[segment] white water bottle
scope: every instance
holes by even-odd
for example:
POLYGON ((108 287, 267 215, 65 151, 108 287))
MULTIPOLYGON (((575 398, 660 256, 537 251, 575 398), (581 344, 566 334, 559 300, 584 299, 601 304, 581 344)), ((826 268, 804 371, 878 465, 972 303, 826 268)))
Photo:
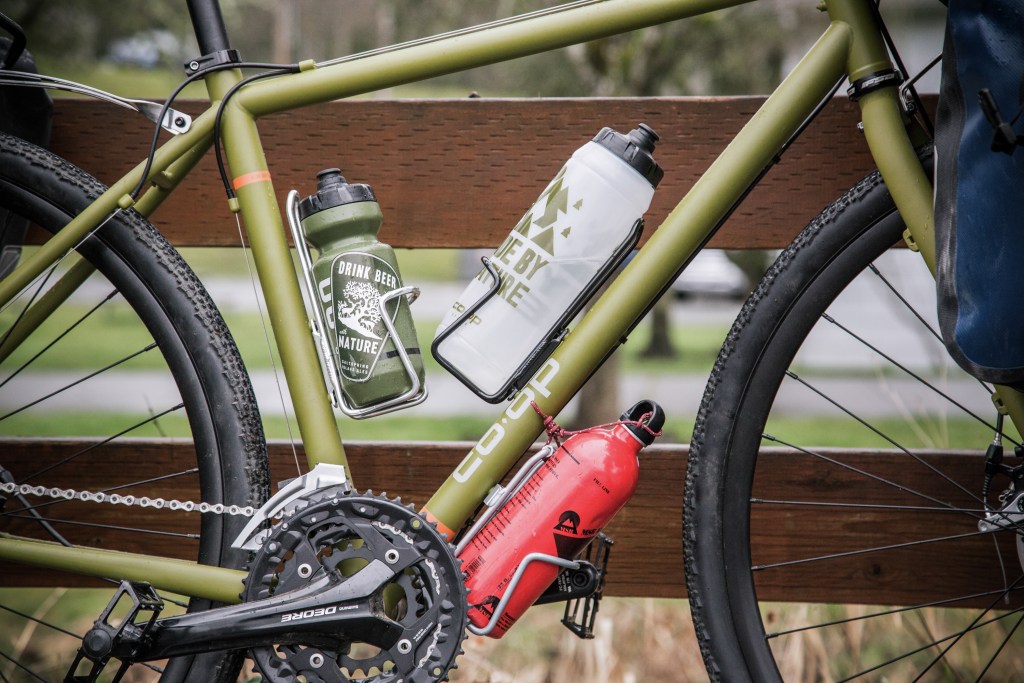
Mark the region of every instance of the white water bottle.
POLYGON ((639 240, 643 216, 664 173, 652 156, 658 135, 642 123, 626 136, 606 127, 596 137, 575 152, 489 260, 500 279, 499 285, 485 267, 471 282, 443 318, 431 350, 439 362, 486 401, 499 402, 521 388, 558 343, 567 325, 639 240))

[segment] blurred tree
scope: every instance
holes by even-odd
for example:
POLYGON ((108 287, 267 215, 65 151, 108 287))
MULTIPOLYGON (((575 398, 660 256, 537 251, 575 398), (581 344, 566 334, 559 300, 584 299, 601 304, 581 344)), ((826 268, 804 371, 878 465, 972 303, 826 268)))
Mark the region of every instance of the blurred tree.
POLYGON ((786 53, 787 34, 779 27, 778 11, 772 2, 737 8, 571 47, 567 50, 579 76, 592 96, 723 95, 765 93, 777 85, 786 53), (758 35, 758 41, 750 41, 750 35, 758 35))
MULTIPOLYGON (((720 95, 770 92, 780 79, 788 34, 780 27, 777 3, 766 3, 703 16, 574 46, 567 51, 577 74, 592 96, 636 95, 641 96, 713 94, 720 95), (759 41, 749 41, 751 35, 759 35, 759 41)), ((576 427, 606 422, 624 408, 618 394, 618 358, 614 354, 588 382, 580 393, 579 407, 573 421, 576 427)), ((650 358, 671 358, 677 355, 671 340, 670 297, 662 297, 649 314, 649 341, 642 354, 650 358)))
MULTIPOLYGON (((21 25, 29 37, 29 47, 37 57, 44 55, 54 61, 94 61, 107 55, 113 43, 145 31, 163 30, 182 38, 183 44, 190 40, 188 15, 183 2, 127 2, 123 0, 77 0, 73 2, 58 0, 4 0, 3 12, 21 25)), ((182 55, 174 54, 167 57, 178 62, 182 55)))
MULTIPOLYGON (((733 94, 763 91, 776 81, 788 33, 778 28, 779 6, 785 0, 763 0, 748 6, 591 43, 435 80, 439 84, 480 91, 483 96, 563 96, 733 94), (745 39, 754 32, 762 38, 754 43, 745 39)), ((492 2, 457 3, 435 0, 221 0, 231 39, 245 59, 261 61, 296 61, 309 58, 326 59, 560 4, 551 0, 496 0, 492 2)), ((180 60, 196 55, 185 3, 137 0, 5 0, 3 10, 28 31, 32 51, 49 61, 94 61, 107 56, 115 42, 154 30, 168 31, 179 39, 183 54, 167 58, 165 65, 180 70, 180 60)))

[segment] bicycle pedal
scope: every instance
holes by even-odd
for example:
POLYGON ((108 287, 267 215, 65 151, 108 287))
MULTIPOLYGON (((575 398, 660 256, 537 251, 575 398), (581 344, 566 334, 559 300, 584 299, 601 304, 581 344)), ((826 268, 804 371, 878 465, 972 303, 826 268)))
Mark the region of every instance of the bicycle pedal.
POLYGON ((94 683, 112 658, 118 658, 122 662, 110 683, 118 683, 134 661, 132 657, 151 629, 163 608, 163 603, 150 584, 122 581, 118 589, 93 626, 83 638, 83 642, 64 680, 65 683, 94 683), (124 616, 115 625, 111 624, 111 616, 125 597, 132 602, 124 616), (91 664, 84 673, 77 673, 85 660, 91 664), (140 620, 139 615, 145 613, 149 615, 140 620))
POLYGON ((604 587, 608 561, 614 540, 601 532, 590 544, 579 559, 596 570, 596 585, 593 590, 583 597, 568 599, 561 623, 580 639, 594 639, 593 627, 595 623, 604 587))
POLYGON ((600 585, 600 577, 598 569, 588 562, 578 559, 580 565, 578 569, 566 569, 560 572, 556 579, 533 604, 537 605, 546 604, 584 598, 594 593, 600 585))

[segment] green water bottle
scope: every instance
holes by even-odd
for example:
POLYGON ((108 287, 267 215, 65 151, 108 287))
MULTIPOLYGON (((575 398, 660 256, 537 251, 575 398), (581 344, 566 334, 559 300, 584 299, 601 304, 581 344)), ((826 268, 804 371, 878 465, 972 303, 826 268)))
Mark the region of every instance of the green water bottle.
POLYGON ((317 300, 323 310, 340 386, 350 409, 363 410, 394 400, 424 385, 424 368, 407 297, 397 293, 403 286, 393 248, 376 240, 383 216, 371 186, 364 184, 349 184, 337 168, 317 173, 317 192, 299 202, 298 213, 306 241, 320 252, 312 268, 317 300), (406 367, 398 348, 404 349, 413 371, 406 367), (389 329, 389 321, 398 338, 389 329))

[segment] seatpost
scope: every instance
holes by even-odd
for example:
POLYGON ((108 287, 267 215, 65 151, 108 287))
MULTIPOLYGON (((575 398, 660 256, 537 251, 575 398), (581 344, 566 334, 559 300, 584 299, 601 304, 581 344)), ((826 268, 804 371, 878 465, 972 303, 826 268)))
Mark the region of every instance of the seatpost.
POLYGON ((220 6, 218 0, 187 0, 188 9, 197 39, 201 54, 208 55, 230 49, 229 41, 220 6))

